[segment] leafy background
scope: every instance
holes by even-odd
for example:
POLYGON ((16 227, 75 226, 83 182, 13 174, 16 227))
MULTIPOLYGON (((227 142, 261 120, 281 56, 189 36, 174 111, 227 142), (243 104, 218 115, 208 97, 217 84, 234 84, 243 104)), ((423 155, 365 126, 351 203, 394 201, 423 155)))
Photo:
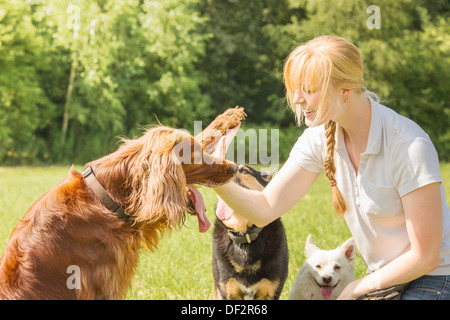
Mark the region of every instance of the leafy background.
POLYGON ((208 0, 0 0, 0 165, 81 164, 112 151, 117 147, 118 136, 138 136, 142 128, 158 121, 166 125, 184 128, 192 132, 194 119, 207 123, 228 107, 244 106, 248 114, 247 127, 280 129, 280 162, 285 158, 302 129, 295 127, 293 114, 287 109, 281 75, 283 61, 296 44, 323 34, 343 36, 357 45, 364 56, 366 86, 381 96, 384 104, 419 123, 432 139, 442 160, 450 160, 450 99, 449 95, 450 45, 449 2, 445 0, 364 1, 360 0, 267 0, 261 1, 208 0), (380 7, 381 29, 369 29, 366 23, 371 14, 366 11, 371 4, 380 7))

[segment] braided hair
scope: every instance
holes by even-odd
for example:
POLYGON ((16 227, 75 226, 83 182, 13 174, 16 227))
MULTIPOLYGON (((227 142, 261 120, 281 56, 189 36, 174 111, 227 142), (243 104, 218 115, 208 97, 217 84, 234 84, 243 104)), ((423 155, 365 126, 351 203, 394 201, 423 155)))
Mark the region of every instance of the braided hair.
POLYGON ((333 205, 336 212, 340 215, 344 215, 347 210, 347 205, 345 200, 340 190, 337 185, 337 182, 335 178, 336 168, 335 169, 334 158, 335 147, 336 139, 335 141, 336 126, 336 122, 329 120, 325 125, 325 134, 327 142, 327 151, 325 160, 324 164, 325 174, 329 181, 332 189, 332 193, 333 205))

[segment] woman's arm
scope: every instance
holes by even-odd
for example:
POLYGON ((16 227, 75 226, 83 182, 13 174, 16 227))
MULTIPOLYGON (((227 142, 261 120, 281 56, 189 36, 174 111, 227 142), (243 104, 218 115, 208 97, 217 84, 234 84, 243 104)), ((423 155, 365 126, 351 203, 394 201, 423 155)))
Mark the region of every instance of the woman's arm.
POLYGON ((411 248, 406 252, 390 262, 375 272, 349 284, 340 295, 339 299, 350 299, 357 298, 367 293, 377 290, 408 282, 430 272, 438 266, 442 239, 442 228, 443 222, 440 183, 432 183, 407 194, 401 198, 405 214, 407 231, 411 244, 411 248))
POLYGON ((214 188, 217 193, 235 212, 251 221, 259 227, 266 225, 279 217, 293 207, 305 194, 310 188, 317 178, 319 174, 308 171, 304 169, 292 160, 288 160, 263 191, 248 190, 232 182, 222 186, 214 188))

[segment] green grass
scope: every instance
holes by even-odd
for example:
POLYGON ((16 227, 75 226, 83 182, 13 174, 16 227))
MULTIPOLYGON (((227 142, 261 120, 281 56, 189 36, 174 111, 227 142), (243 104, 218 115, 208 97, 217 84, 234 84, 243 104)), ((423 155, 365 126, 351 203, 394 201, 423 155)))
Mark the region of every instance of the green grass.
MULTIPOLYGON (((213 281, 211 268, 212 250, 212 228, 204 234, 198 233, 197 218, 188 216, 185 225, 181 229, 167 234, 161 241, 156 251, 152 253, 143 251, 141 255, 138 269, 127 297, 129 299, 211 299, 213 281)), ((344 219, 336 216, 332 208, 329 184, 322 174, 313 187, 303 199, 281 219, 286 229, 289 251, 289 273, 280 299, 286 299, 292 286, 299 268, 304 262, 303 250, 307 235, 311 233, 316 244, 325 249, 335 248, 351 236, 344 219)), ((70 169, 66 167, 36 167, 0 168, 0 216, 2 220, 0 227, 0 253, 3 251, 12 230, 19 220, 38 197, 64 179, 70 169)), ((207 207, 207 213, 212 224, 215 218, 213 210, 216 196, 211 189, 201 188, 207 207)), ((448 199, 450 199, 450 163, 442 163, 441 168, 448 199)), ((361 259, 357 257, 355 267, 356 277, 362 277, 366 271, 361 259)))

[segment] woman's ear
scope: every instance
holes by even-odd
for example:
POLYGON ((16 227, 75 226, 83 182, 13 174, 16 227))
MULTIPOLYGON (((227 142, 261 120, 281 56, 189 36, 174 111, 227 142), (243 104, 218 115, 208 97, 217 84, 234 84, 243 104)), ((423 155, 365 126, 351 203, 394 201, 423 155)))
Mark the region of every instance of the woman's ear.
POLYGON ((342 100, 343 100, 345 104, 352 93, 353 91, 353 89, 342 89, 341 92, 342 100))

